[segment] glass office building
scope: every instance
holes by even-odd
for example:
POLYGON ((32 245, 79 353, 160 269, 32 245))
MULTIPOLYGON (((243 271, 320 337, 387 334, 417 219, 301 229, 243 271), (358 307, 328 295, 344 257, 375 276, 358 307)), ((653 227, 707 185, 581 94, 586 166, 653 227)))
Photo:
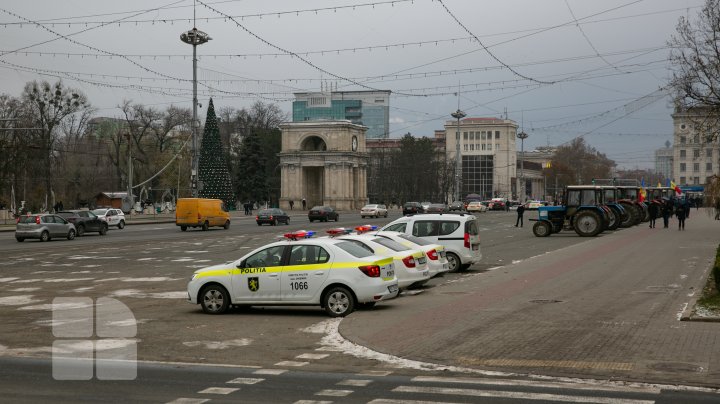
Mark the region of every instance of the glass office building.
POLYGON ((366 135, 368 139, 384 139, 389 137, 389 101, 390 91, 351 91, 347 92, 330 91, 315 93, 295 93, 295 100, 293 104, 293 122, 324 120, 347 120, 368 127, 366 135))

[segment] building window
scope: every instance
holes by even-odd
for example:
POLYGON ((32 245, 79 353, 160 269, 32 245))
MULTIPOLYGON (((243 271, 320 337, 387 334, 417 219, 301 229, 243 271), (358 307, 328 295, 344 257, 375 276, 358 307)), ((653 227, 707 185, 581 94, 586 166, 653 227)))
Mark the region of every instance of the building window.
POLYGON ((686 184, 686 177, 682 176, 684 177, 680 177, 680 184, 686 184))
POLYGON ((694 151, 693 149, 693 157, 695 158, 699 158, 700 156, 700 151, 699 149, 695 149, 694 151))
POLYGON ((486 145, 484 144, 482 144, 482 150, 486 150, 486 145))
POLYGON ((686 140, 686 136, 680 136, 680 144, 685 144, 687 139, 686 140))
POLYGON ((699 136, 700 135, 695 135, 693 138, 693 143, 700 143, 699 136))
POLYGON ((468 151, 468 147, 469 147, 466 143, 464 146, 464 151, 468 151))
POLYGON ((712 172, 712 164, 711 162, 707 162, 706 165, 706 171, 711 172, 712 172))
POLYGON ((500 145, 501 144, 497 143, 495 145, 495 150, 500 150, 500 145))
POLYGON ((682 149, 680 151, 680 158, 685 158, 686 156, 686 150, 682 149))
POLYGON ((713 150, 711 149, 706 149, 706 157, 711 158, 712 158, 713 154, 713 150))
POLYGON ((475 146, 474 144, 470 144, 470 151, 474 151, 475 150, 475 146))
POLYGON ((699 169, 700 164, 698 163, 694 163, 693 166, 693 170, 694 172, 698 172, 700 168, 699 169))
POLYGON ((693 185, 698 185, 700 184, 699 177, 694 177, 693 180, 693 185))
POLYGON ((476 140, 475 139, 475 132, 470 132, 470 137, 468 138, 472 141, 476 140))
POLYGON ((500 137, 500 131, 495 131, 495 139, 499 139, 500 137))
POLYGON ((686 163, 680 163, 680 172, 685 172, 686 170, 686 163))
POLYGON ((486 140, 486 131, 482 131, 481 134, 481 140, 486 140))
POLYGON ((468 140, 468 132, 463 132, 463 136, 464 140, 468 140))

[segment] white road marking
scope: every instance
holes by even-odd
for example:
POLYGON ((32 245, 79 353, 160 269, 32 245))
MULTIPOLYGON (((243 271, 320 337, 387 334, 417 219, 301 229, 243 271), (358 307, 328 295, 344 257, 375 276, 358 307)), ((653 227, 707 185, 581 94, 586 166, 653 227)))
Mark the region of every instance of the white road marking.
POLYGON ((39 302, 41 300, 34 300, 32 295, 19 295, 15 296, 10 296, 0 297, 0 306, 18 306, 30 304, 39 302))
POLYGON ((243 384, 250 385, 255 384, 261 382, 265 380, 264 378, 246 378, 240 377, 227 382, 225 383, 236 384, 243 384))
POLYGON ((254 374, 263 375, 279 375, 287 372, 287 370, 283 369, 259 369, 253 372, 254 374))
POLYGON ((408 400, 384 399, 375 399, 367 403, 370 404, 462 404, 460 403, 433 401, 408 400))
POLYGON ((583 403, 610 404, 654 404, 655 400, 638 400, 606 397, 576 396, 542 393, 536 393, 467 389, 435 387, 403 386, 399 386, 392 390, 393 392, 412 393, 439 394, 479 397, 505 398, 521 400, 539 400, 583 403))
POLYGON ((296 356, 297 359, 305 359, 316 360, 323 359, 329 356, 329 354, 314 354, 307 353, 296 356))
POLYGON ((282 362, 275 363, 274 366, 278 366, 285 367, 285 366, 292 367, 299 367, 304 366, 309 364, 309 362, 289 361, 280 361, 282 362))
POLYGON ((343 390, 325 389, 315 393, 315 395, 322 396, 326 396, 343 397, 353 393, 355 391, 351 390, 343 390))
POLYGON ((325 401, 307 400, 299 400, 292 404, 331 404, 334 402, 330 401, 325 401))
POLYGON ((206 399, 186 398, 179 398, 177 399, 172 401, 165 404, 201 404, 210 401, 210 399, 206 399))
POLYGON ((198 392, 200 394, 217 394, 226 395, 234 392, 240 390, 239 388, 233 388, 215 387, 211 387, 205 389, 198 392))
POLYGON ((446 377, 424 376, 418 376, 411 379, 414 382, 425 382, 472 384, 506 386, 516 386, 546 388, 565 388, 577 390, 612 391, 635 392, 640 393, 657 394, 661 394, 661 389, 657 387, 629 386, 622 386, 608 387, 561 382, 539 382, 527 380, 480 379, 476 378, 460 378, 446 377))
POLYGON ((62 303, 54 304, 50 303, 48 304, 34 305, 30 306, 26 306, 18 308, 18 310, 43 310, 47 311, 62 310, 68 310, 89 307, 93 306, 88 304, 82 303, 62 303))
POLYGON ((687 302, 685 302, 682 307, 676 315, 677 320, 680 321, 682 318, 682 316, 687 307, 689 303, 687 302))
POLYGON ((246 338, 242 338, 240 339, 229 340, 223 341, 197 341, 183 342, 183 345, 190 347, 203 347, 207 349, 222 350, 227 349, 233 347, 237 347, 246 346, 251 344, 253 340, 246 338))
POLYGON ((384 377, 389 375, 393 373, 392 371, 369 370, 368 370, 356 374, 356 375, 361 376, 373 376, 384 377))
POLYGON ((0 278, 0 283, 2 283, 14 281, 19 279, 21 278, 15 277, 7 277, 3 278, 0 278))
POLYGON ((36 291, 42 289, 38 287, 29 287, 27 288, 22 288, 8 289, 9 292, 31 292, 36 291))
POLYGON ((347 379, 337 383, 337 385, 345 386, 349 386, 364 387, 373 382, 371 381, 373 380, 357 379, 347 379))

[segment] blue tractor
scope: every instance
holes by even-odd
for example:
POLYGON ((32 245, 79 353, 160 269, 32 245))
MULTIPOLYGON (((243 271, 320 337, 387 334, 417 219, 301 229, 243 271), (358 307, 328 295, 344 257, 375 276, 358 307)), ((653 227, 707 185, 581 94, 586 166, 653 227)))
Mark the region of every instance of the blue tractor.
POLYGON ((613 223, 613 227, 618 225, 614 224, 619 222, 609 207, 603 205, 603 191, 601 187, 592 185, 593 186, 570 186, 566 187, 562 206, 542 206, 538 208, 538 217, 533 227, 533 234, 538 237, 546 237, 553 233, 557 233, 563 230, 573 230, 581 237, 593 237, 605 230, 613 223))

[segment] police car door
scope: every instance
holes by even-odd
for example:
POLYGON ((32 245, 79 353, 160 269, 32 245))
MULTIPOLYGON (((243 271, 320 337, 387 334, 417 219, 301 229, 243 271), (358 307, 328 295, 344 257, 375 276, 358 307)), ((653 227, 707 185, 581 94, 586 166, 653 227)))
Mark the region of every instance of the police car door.
POLYGON ((278 301, 281 299, 281 276, 283 268, 282 264, 285 245, 280 245, 266 248, 255 253, 243 260, 238 266, 237 270, 233 274, 232 282, 233 296, 231 300, 241 302, 278 301))
POLYGON ((330 256, 327 250, 319 245, 301 244, 294 244, 289 246, 290 251, 288 264, 284 269, 282 276, 282 293, 284 301, 308 301, 315 298, 318 298, 325 281, 328 277, 331 266, 330 256))

